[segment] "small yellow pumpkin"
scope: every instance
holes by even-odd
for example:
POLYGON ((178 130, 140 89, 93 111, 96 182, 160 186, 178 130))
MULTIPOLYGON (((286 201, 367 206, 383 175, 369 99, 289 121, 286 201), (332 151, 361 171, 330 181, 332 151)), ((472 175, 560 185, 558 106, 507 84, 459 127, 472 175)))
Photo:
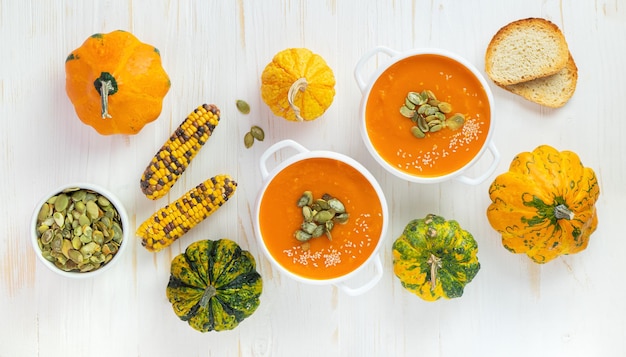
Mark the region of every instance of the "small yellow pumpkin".
POLYGON ((157 119, 161 112, 163 99, 169 90, 171 84, 168 75, 162 67, 160 53, 155 47, 141 42, 129 32, 119 30, 106 34, 94 34, 68 56, 65 63, 66 75, 66 92, 75 109, 77 115, 82 122, 93 127, 101 135, 121 134, 136 134, 147 124, 157 119))
POLYGON ((489 194, 492 202, 487 209, 487 217, 492 227, 501 234, 503 247, 514 253, 524 253, 536 263, 545 263, 563 254, 573 254, 584 250, 587 246, 591 235, 596 229, 598 222, 595 205, 600 193, 598 182, 594 171, 590 168, 583 166, 577 154, 570 151, 559 151, 549 145, 541 145, 531 152, 520 153, 513 160, 508 171, 498 176, 489 187, 489 194))
POLYGON ((333 101, 335 93, 335 78, 333 72, 322 57, 305 48, 290 48, 277 53, 269 64, 265 68, 262 74, 261 96, 263 100, 270 108, 275 115, 291 121, 309 121, 318 118, 329 108, 333 101))

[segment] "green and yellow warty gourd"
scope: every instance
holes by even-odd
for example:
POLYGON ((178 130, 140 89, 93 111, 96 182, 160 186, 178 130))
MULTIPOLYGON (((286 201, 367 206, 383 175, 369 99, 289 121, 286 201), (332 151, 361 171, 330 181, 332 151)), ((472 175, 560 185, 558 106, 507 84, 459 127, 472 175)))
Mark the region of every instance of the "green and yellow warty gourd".
POLYGON ((432 301, 442 298, 448 299, 461 297, 465 287, 478 273, 480 266, 477 255, 478 249, 477 243, 471 234, 465 230, 454 220, 448 220, 438 215, 430 214, 421 219, 414 219, 407 224, 401 236, 397 238, 393 245, 393 260, 394 272, 401 282, 403 287, 425 300, 432 301))
POLYGON ((254 313, 260 304, 259 298, 262 292, 262 278, 256 270, 255 260, 249 252, 241 249, 239 245, 232 240, 221 239, 216 241, 210 240, 197 241, 188 246, 185 252, 175 257, 172 262, 170 279, 166 289, 166 294, 176 314, 181 320, 186 321, 193 328, 201 332, 231 330, 238 326, 240 322, 254 313))

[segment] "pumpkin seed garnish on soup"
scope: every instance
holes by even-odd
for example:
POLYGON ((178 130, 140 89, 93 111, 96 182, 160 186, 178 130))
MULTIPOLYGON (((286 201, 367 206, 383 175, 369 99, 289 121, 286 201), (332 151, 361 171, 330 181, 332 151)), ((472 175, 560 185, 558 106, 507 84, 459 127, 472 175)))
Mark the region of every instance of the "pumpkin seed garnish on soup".
POLYGON ((302 208, 303 222, 298 230, 295 231, 294 236, 297 240, 304 243, 312 238, 316 238, 325 234, 328 239, 332 240, 331 231, 336 223, 344 224, 348 221, 349 217, 342 202, 336 198, 326 193, 320 199, 314 199, 311 191, 305 191, 297 202, 297 206, 302 208))
POLYGON ((454 131, 459 129, 464 125, 465 119, 463 114, 457 113, 447 118, 446 115, 452 112, 452 107, 450 103, 438 100, 433 92, 429 90, 424 90, 421 92, 409 92, 406 97, 404 103, 400 108, 400 114, 412 120, 416 124, 411 129, 411 133, 418 138, 424 138, 426 132, 437 132, 444 128, 447 128, 454 131))

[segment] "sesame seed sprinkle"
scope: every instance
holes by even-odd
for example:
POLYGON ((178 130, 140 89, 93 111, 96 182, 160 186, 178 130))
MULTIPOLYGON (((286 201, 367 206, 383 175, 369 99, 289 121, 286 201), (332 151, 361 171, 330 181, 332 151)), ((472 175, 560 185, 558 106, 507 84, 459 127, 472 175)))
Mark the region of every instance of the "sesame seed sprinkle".
MULTIPOLYGON (((370 247, 372 239, 367 233, 369 228, 368 222, 372 214, 360 214, 355 220, 355 228, 351 231, 347 232, 346 237, 341 244, 332 244, 325 248, 315 251, 309 249, 305 250, 299 245, 295 245, 288 249, 282 250, 283 254, 291 259, 292 263, 297 265, 317 267, 330 267, 335 266, 341 263, 344 256, 350 259, 357 259, 358 256, 369 252, 369 250, 365 251, 360 248, 370 247)), ((378 216, 383 215, 378 212, 378 216)))
POLYGON ((435 145, 428 150, 420 150, 414 153, 408 152, 402 149, 398 149, 395 156, 403 161, 397 164, 397 168, 407 170, 412 169, 421 172, 426 168, 431 168, 436 165, 439 159, 447 157, 461 150, 466 151, 470 150, 469 144, 477 140, 482 133, 482 127, 485 123, 479 119, 479 114, 477 117, 466 120, 461 130, 453 134, 450 138, 449 143, 447 148, 441 148, 435 145))

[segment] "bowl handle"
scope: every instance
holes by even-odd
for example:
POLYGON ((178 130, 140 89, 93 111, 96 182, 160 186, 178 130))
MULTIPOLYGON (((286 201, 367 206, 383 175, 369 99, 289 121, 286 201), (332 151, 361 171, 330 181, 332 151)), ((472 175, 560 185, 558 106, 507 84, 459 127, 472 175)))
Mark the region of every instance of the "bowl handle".
POLYGON ((284 148, 292 148, 301 153, 310 151, 298 143, 289 139, 287 139, 276 143, 269 147, 262 155, 260 159, 260 168, 263 179, 265 179, 269 176, 269 172, 266 165, 266 161, 268 160, 271 155, 284 148))
POLYGON ((372 288, 379 282, 383 275, 383 271, 382 262, 379 253, 374 258, 374 266, 376 271, 374 277, 369 281, 363 285, 359 287, 353 288, 348 286, 344 283, 337 283, 336 286, 342 290, 348 295, 353 296, 357 296, 363 294, 368 291, 372 288))
POLYGON ((500 155, 493 142, 490 142, 487 148, 492 153, 493 161, 487 171, 481 175, 475 178, 471 178, 466 176, 460 176, 456 178, 459 181, 468 184, 473 185, 477 185, 481 183, 491 175, 494 173, 497 167, 500 160, 500 155))
POLYGON ((367 84, 363 78, 362 73, 361 75, 362 68, 367 61, 372 57, 380 52, 382 52, 392 57, 400 53, 389 48, 382 46, 378 46, 365 53, 357 63, 354 70, 354 76, 357 84, 362 92, 365 92, 367 84))

